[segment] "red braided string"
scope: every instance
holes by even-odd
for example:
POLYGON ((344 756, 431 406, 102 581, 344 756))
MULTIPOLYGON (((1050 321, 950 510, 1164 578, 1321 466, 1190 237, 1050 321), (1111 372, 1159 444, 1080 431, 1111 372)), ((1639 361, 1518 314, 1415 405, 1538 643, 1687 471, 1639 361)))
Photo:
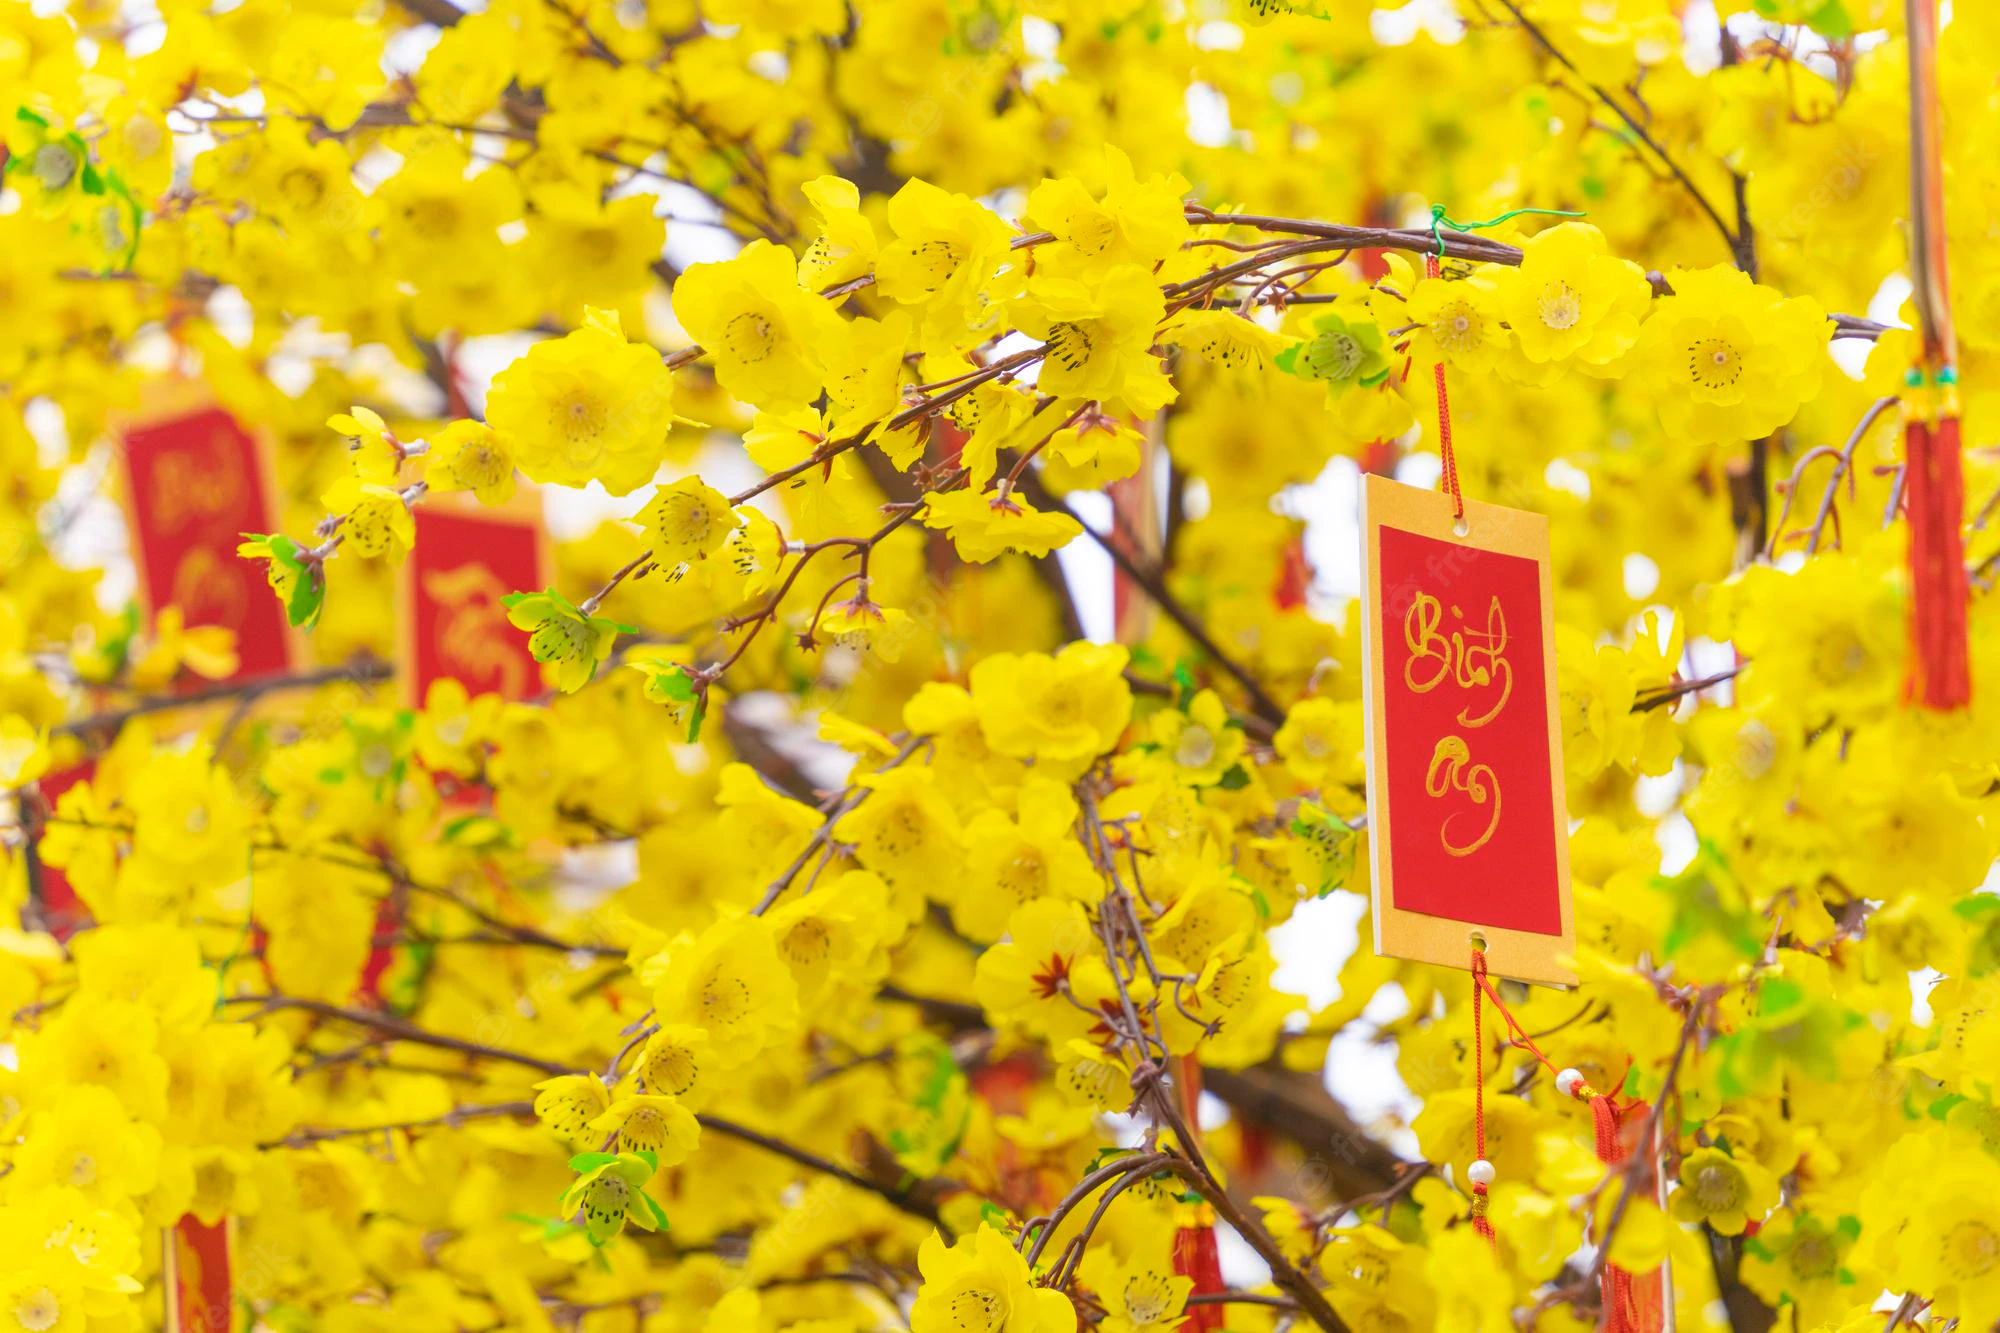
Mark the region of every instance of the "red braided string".
MULTIPOLYGON (((1604 1316, 1599 1333, 1658 1333, 1663 1323, 1664 1288, 1658 1271, 1640 1276, 1608 1262, 1600 1281, 1604 1316)), ((1474 981, 1474 1028, 1479 1060, 1475 1081, 1475 1132, 1480 1158, 1486 1157, 1483 1115, 1483 1027, 1481 1013, 1485 999, 1490 999, 1509 1030, 1508 1044, 1530 1053, 1553 1074, 1560 1072, 1510 1011, 1490 979, 1482 949, 1473 948, 1471 970, 1474 981)), ((1630 1101, 1621 1109, 1611 1098, 1580 1082, 1572 1095, 1589 1105, 1593 1120, 1596 1156, 1608 1167, 1628 1159, 1633 1149, 1624 1139, 1625 1121, 1648 1116, 1650 1108, 1644 1101, 1630 1101)), ((1475 1225, 1492 1240, 1492 1230, 1484 1215, 1484 1187, 1475 1186, 1475 1225)))
POLYGON ((1591 1101, 1595 1135, 1595 1150, 1600 1162, 1610 1165, 1623 1160, 1626 1154, 1622 1140, 1619 1115, 1608 1097, 1598 1096, 1591 1101))
MULTIPOLYGON (((1439 445, 1442 463, 1442 480, 1445 490, 1452 498, 1454 519, 1461 522, 1464 517, 1464 504, 1453 445, 1452 430, 1444 366, 1441 359, 1433 368, 1438 407, 1439 445)), ((1440 277, 1440 266, 1437 254, 1426 254, 1426 277, 1434 281, 1440 277)))
MULTIPOLYGON (((1603 1313, 1601 1333, 1656 1333, 1663 1325, 1664 1291, 1659 1270, 1638 1276, 1617 1265, 1606 1263, 1600 1284, 1603 1313)), ((1645 1122, 1651 1107, 1644 1101, 1633 1101, 1621 1110, 1613 1105, 1612 1098, 1599 1095, 1591 1099, 1598 1158, 1608 1166, 1626 1161, 1635 1149, 1625 1141, 1624 1128, 1627 1121, 1645 1122)), ((1653 1188, 1650 1171, 1642 1186, 1649 1191, 1653 1188)))
POLYGON ((1488 978, 1482 955, 1480 963, 1474 968, 1474 976, 1479 986, 1491 1000, 1512 1034, 1508 1039, 1510 1045, 1529 1052, 1553 1075, 1559 1072, 1556 1066, 1538 1046, 1507 1007, 1501 997, 1488 978))
POLYGON ((1964 497, 1959 420, 1945 413, 1933 422, 1915 414, 1906 424, 1905 503, 1908 519, 1912 598, 1911 628, 1912 648, 1905 696, 1930 709, 1948 710, 1963 707, 1970 699, 1967 617, 1968 585, 1962 536, 1964 497))
MULTIPOLYGON (((1475 1131, 1476 1155, 1479 1160, 1487 1160, 1487 1150, 1483 1098, 1485 1046, 1483 1036, 1483 994, 1487 989, 1484 951, 1475 944, 1471 954, 1471 969, 1476 985, 1473 996, 1474 1047, 1472 1053, 1475 1075, 1475 1131)), ((1474 1229, 1497 1249, 1497 1241, 1488 1212, 1488 1186, 1482 1182, 1472 1182, 1474 1229)))

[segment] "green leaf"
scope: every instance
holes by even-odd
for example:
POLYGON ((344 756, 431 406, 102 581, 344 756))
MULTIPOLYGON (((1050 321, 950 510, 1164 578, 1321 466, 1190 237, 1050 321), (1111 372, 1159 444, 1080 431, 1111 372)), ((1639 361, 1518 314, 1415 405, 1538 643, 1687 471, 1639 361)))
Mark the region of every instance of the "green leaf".
POLYGON ((479 846, 513 846, 513 837, 507 827, 489 815, 475 813, 458 817, 447 822, 441 831, 441 841, 448 843, 456 842, 466 835, 475 832, 491 832, 497 830, 501 836, 497 838, 479 838, 479 846))
POLYGON ((284 534, 246 534, 241 535, 252 540, 260 540, 269 544, 271 562, 292 575, 292 592, 286 603, 287 621, 294 627, 310 629, 316 622, 324 603, 325 587, 323 572, 316 563, 308 565, 303 547, 295 540, 284 534))
POLYGON ((1766 1017, 1781 1014, 1803 1003, 1806 997, 1803 989, 1796 983, 1784 977, 1766 977, 1758 987, 1758 1014, 1766 1017))
POLYGON ((687 740, 690 744, 698 742, 707 711, 707 694, 703 693, 690 713, 687 740))
POLYGON ((1951 905, 1950 910, 1956 915, 1967 921, 1976 921, 1983 917, 2000 914, 2000 895, 1979 893, 1975 893, 1959 900, 1951 905))
POLYGON ((325 590, 323 576, 315 572, 301 576, 286 609, 289 623, 294 627, 310 630, 315 626, 324 604, 325 590))
POLYGON ((1113 1160, 1132 1155, 1137 1150, 1113 1145, 1102 1148, 1090 1159, 1083 1174, 1088 1175, 1113 1160))
POLYGON ((667 1213, 657 1200, 641 1191, 638 1197, 648 1209, 653 1219, 660 1230, 670 1230, 670 1223, 667 1213))
POLYGON ((1223 790, 1240 790, 1250 785, 1250 776, 1242 764, 1238 763, 1226 770, 1217 784, 1223 790))
POLYGON ((551 1241, 568 1232, 580 1229, 574 1223, 564 1219, 538 1216, 519 1212, 507 1213, 508 1219, 525 1225, 541 1228, 541 1239, 545 1242, 551 1241))
POLYGON ((916 1033, 898 1043, 897 1052, 906 1062, 897 1066, 899 1086, 906 1090, 911 1110, 904 1123, 891 1128, 888 1142, 900 1165, 918 1176, 934 1174, 956 1151, 970 1117, 971 1103, 969 1084, 946 1043, 927 1033, 916 1033))
POLYGON ((570 1168, 579 1173, 586 1173, 617 1160, 617 1154, 602 1152, 593 1152, 574 1155, 569 1162, 570 1168))
POLYGON ((654 678, 661 692, 670 699, 682 701, 693 701, 697 696, 692 679, 684 667, 678 667, 670 672, 663 672, 654 678))
POLYGON ((1842 0, 1827 0, 1806 16, 1806 25, 1825 38, 1836 41, 1853 36, 1855 31, 1853 22, 1846 10, 1842 0))
POLYGON ((500 599, 504 608, 511 609, 520 602, 531 599, 547 599, 554 603, 556 607, 574 616, 580 617, 581 613, 570 600, 552 588, 546 588, 540 591, 523 590, 508 594, 500 599))
POLYGON ((1713 843, 1704 841, 1696 858, 1678 876, 1655 878, 1654 887, 1672 900, 1671 913, 1662 948, 1670 958, 1699 943, 1717 946, 1744 962, 1760 956, 1763 946, 1742 887, 1713 843))
POLYGON ((1315 896, 1322 898, 1346 882, 1354 868, 1356 841, 1354 830, 1339 816, 1312 804, 1302 804, 1290 826, 1291 833, 1307 845, 1318 865, 1320 882, 1314 887, 1315 896))

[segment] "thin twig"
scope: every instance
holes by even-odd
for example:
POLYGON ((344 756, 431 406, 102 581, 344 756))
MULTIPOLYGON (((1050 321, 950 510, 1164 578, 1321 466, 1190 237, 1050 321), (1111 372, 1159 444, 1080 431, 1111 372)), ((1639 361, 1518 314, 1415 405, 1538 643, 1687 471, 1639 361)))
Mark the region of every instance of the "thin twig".
POLYGON ((1283 723, 1286 714, 1253 675, 1217 644, 1202 623, 1170 592, 1161 573, 1139 562, 1119 544, 1082 521, 1065 501, 1048 492, 1033 473, 1022 476, 1019 488, 1037 509, 1061 511, 1075 521, 1110 556, 1114 563, 1158 605, 1162 611, 1220 667, 1242 687, 1256 715, 1275 726, 1283 723))
POLYGON ((1529 36, 1606 106, 1616 113, 1637 139, 1652 151, 1713 224, 1735 256, 1739 241, 1738 236, 1677 161, 1627 108, 1600 85, 1588 78, 1523 11, 1514 0, 1498 0, 1529 36))
POLYGON ((524 1100, 498 1103, 460 1106, 440 1116, 394 1123, 359 1126, 306 1127, 296 1130, 282 1138, 259 1144, 259 1149, 298 1148, 319 1142, 358 1137, 367 1137, 434 1127, 457 1128, 474 1119, 533 1115, 533 1102, 524 1100))
POLYGON ((125 708, 94 714, 51 726, 51 735, 84 735, 98 731, 115 730, 132 719, 228 699, 252 700, 271 693, 314 688, 339 682, 374 683, 390 679, 397 669, 390 663, 368 661, 307 672, 233 681, 176 694, 149 697, 125 708))

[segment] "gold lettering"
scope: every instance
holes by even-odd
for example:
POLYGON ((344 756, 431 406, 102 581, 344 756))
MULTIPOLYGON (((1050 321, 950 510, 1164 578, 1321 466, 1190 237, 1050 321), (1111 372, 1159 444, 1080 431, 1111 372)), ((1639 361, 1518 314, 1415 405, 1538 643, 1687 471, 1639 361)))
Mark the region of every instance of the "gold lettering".
MULTIPOLYGON (((1410 656, 1403 671, 1406 686, 1416 694, 1428 693, 1449 679, 1462 689, 1492 692, 1486 708, 1475 714, 1471 705, 1459 710, 1457 720, 1462 727, 1479 728, 1493 721, 1510 697, 1513 677, 1510 663, 1503 657, 1509 639, 1504 613, 1497 595, 1491 599, 1483 632, 1459 624, 1447 635, 1443 629, 1445 610, 1439 599, 1427 593, 1417 593, 1405 617, 1404 634, 1410 656)), ((1451 607, 1453 620, 1463 620, 1458 607, 1451 607)))
POLYGON ((189 524, 233 513, 242 505, 246 483, 238 468, 224 464, 232 438, 219 432, 192 448, 167 452, 155 463, 144 500, 162 531, 177 532, 189 524))
POLYGON ((208 546, 197 546, 182 554, 169 582, 168 604, 180 607, 187 625, 221 625, 233 628, 241 627, 247 610, 243 572, 246 566, 232 559, 226 562, 208 546))
POLYGON ((1436 799, 1455 791, 1465 794, 1477 806, 1492 805, 1484 830, 1469 842, 1454 842, 1451 828, 1460 815, 1447 816, 1440 827, 1440 842, 1448 854, 1455 857, 1468 856, 1486 844, 1497 830, 1501 812, 1501 794, 1497 778, 1489 765, 1473 763, 1468 742, 1456 735, 1448 735, 1437 742, 1426 775, 1426 793, 1436 799))
POLYGON ((426 572, 422 577, 423 592, 439 605, 436 640, 441 660, 447 670, 470 685, 495 680, 493 688, 508 698, 520 697, 526 668, 511 644, 501 600, 509 589, 483 564, 466 563, 447 570, 426 572))

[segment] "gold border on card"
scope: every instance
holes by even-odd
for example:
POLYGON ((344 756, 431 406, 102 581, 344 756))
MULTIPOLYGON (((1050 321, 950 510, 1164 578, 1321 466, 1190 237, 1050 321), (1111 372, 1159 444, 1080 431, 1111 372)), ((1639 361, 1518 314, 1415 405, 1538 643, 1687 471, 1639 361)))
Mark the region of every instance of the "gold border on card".
POLYGON ((1380 955, 1468 969, 1474 938, 1483 939, 1488 968, 1496 975, 1553 986, 1573 986, 1574 931, 1568 857, 1568 821, 1560 735, 1548 526, 1544 515, 1466 500, 1464 533, 1455 530, 1451 501, 1447 495, 1366 473, 1362 490, 1364 561, 1363 617, 1364 711, 1368 741, 1367 790, 1375 948, 1380 955), (1552 935, 1464 922, 1395 907, 1389 835, 1393 817, 1381 771, 1387 752, 1383 669, 1381 532, 1386 527, 1474 548, 1533 560, 1538 567, 1544 673, 1554 817, 1552 830, 1560 908, 1560 932, 1552 935))

